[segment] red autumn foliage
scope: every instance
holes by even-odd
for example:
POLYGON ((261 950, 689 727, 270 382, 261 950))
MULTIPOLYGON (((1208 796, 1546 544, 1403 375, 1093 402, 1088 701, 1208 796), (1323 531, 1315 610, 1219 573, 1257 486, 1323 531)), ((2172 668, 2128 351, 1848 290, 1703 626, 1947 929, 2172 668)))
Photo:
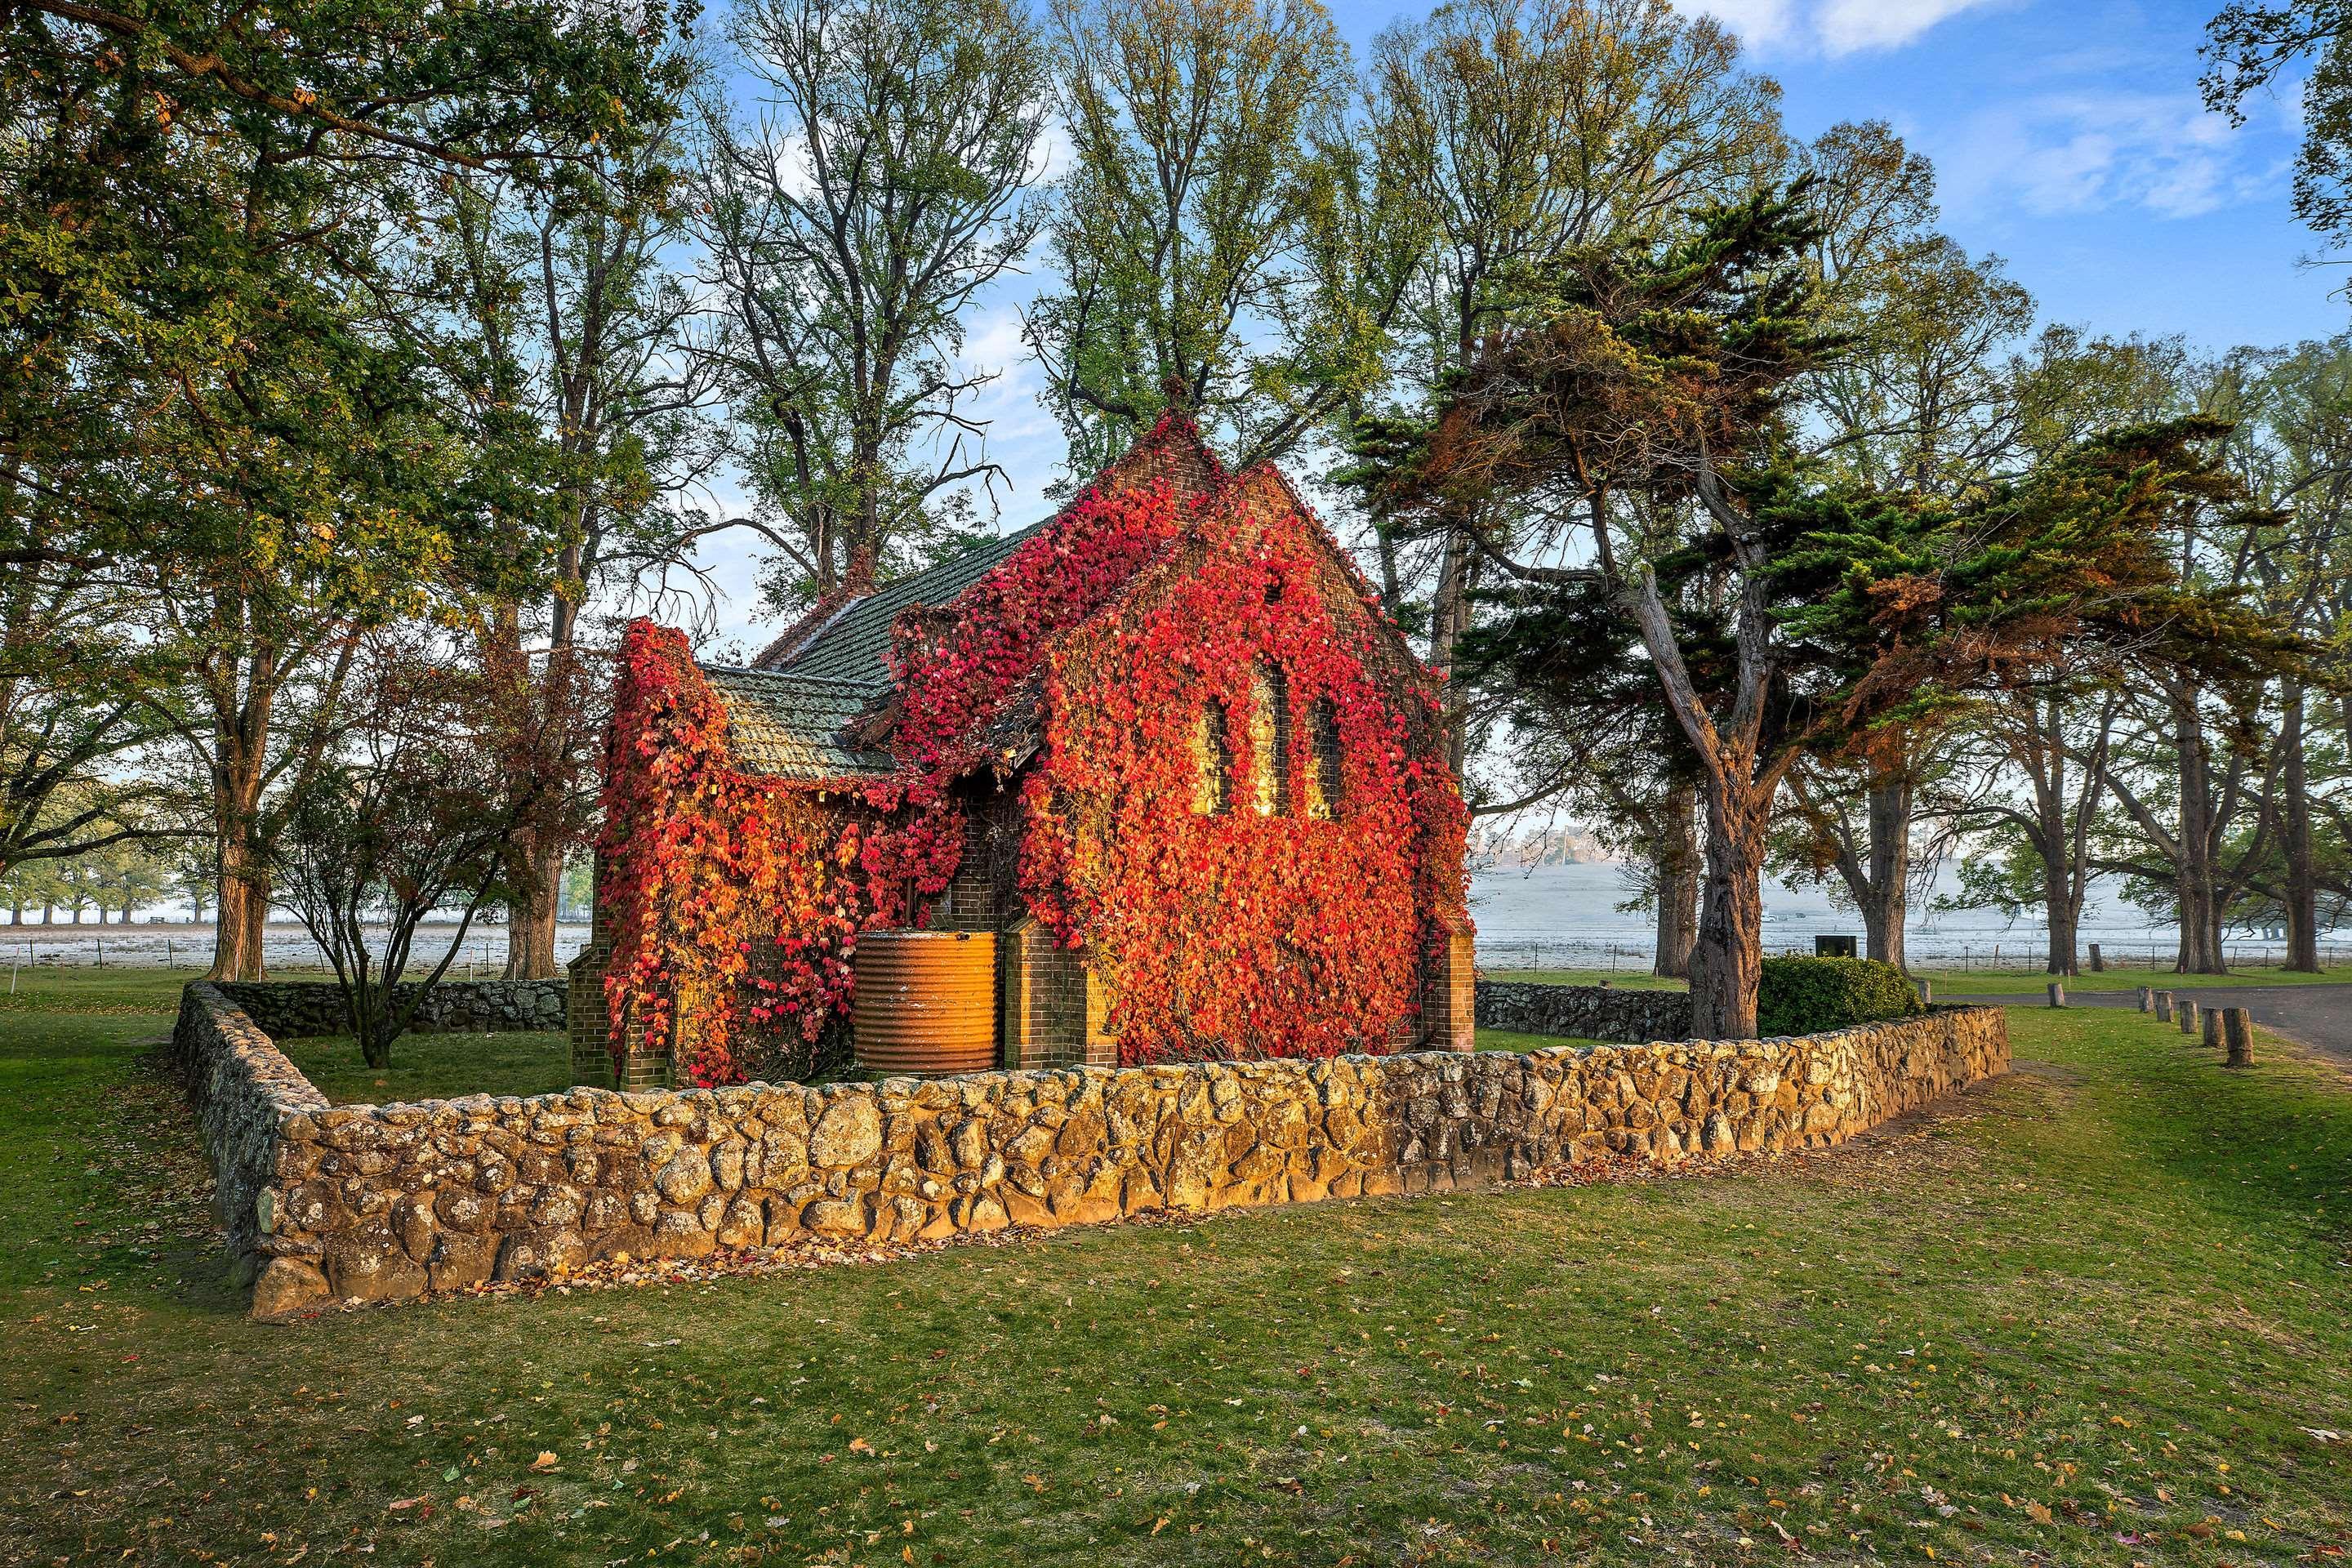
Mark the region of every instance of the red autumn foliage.
POLYGON ((616 938, 606 987, 616 1026, 633 1003, 650 1040, 677 1026, 677 1061, 697 1082, 731 1082, 763 1066, 744 1040, 746 1023, 813 1043, 846 1008, 856 931, 906 921, 905 891, 934 897, 953 879, 967 838, 956 782, 986 764, 1000 724, 1036 703, 1043 745, 1024 776, 1020 893, 1061 942, 1083 946, 1110 991, 1123 1059, 1132 1062, 1240 1054, 1316 1056, 1386 1048, 1391 1026, 1413 1016, 1421 957, 1464 912, 1465 809, 1432 736, 1428 692, 1382 685, 1370 617, 1333 614, 1334 600, 1370 595, 1265 486, 1243 475, 1195 507, 1162 481, 1112 483, 1108 476, 948 608, 911 613, 897 630, 893 777, 824 790, 740 773, 726 763, 723 712, 673 633, 638 623, 626 642, 607 803, 605 907, 616 938), (1261 768, 1250 725, 1255 675, 1279 669, 1291 703, 1286 795, 1270 813, 1255 809, 1261 768), (1229 811, 1198 814, 1195 726, 1205 710, 1221 712, 1234 774, 1229 811), (1336 733, 1340 773, 1335 811, 1308 811, 1318 712, 1336 733), (777 963, 754 963, 761 939, 775 942, 777 963))
POLYGON ((616 1052, 632 1007, 647 1041, 669 1040, 680 1072, 698 1085, 740 1081, 753 1070, 804 1070, 825 1030, 842 1016, 850 996, 855 933, 880 921, 858 861, 875 814, 856 798, 739 771, 728 763, 725 712, 677 631, 639 619, 625 632, 606 776, 604 851, 598 895, 615 939, 604 983, 616 1052), (751 1060, 750 1040, 767 1039, 771 1060, 751 1060))

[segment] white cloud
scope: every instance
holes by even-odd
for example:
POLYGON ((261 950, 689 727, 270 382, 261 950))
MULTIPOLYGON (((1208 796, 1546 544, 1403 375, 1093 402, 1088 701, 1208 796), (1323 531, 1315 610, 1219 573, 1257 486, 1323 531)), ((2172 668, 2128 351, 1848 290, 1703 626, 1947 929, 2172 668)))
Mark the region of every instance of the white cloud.
POLYGON ((1864 51, 1898 48, 1911 44, 1944 19, 1999 0, 1675 0, 1684 10, 1714 16, 1752 47, 1766 51, 1784 49, 1838 57, 1864 51))
POLYGON ((1909 44, 1945 18, 1984 5, 1987 0, 1826 0, 1815 23, 1824 52, 1836 56, 1869 49, 1898 48, 1909 44))
POLYGON ((1695 14, 1712 16, 1752 47, 1762 47, 1779 43, 1787 37, 1794 21, 1795 0, 1676 0, 1678 8, 1695 14))
POLYGON ((2192 93, 2084 89, 2024 97, 1978 115, 1956 146, 1938 157, 1948 203, 1958 211, 1982 214, 2012 205, 2042 216, 2137 207, 2164 217, 2193 217, 2272 191, 2279 175, 2268 147, 2204 110, 2192 93))

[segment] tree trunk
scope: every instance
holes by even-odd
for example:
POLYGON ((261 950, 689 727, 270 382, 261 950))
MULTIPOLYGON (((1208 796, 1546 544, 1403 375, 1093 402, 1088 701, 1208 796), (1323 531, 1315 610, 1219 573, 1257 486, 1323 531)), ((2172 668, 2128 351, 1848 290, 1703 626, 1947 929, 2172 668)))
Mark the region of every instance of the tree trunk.
POLYGON ((1653 973, 1661 977, 1687 978, 1691 972, 1692 947, 1696 934, 1700 865, 1696 828, 1696 792, 1691 785, 1677 785, 1668 793, 1653 850, 1656 908, 1656 937, 1653 973))
POLYGON ((1704 892, 1698 929, 1691 957, 1692 1027, 1695 1038, 1747 1039, 1757 1036, 1757 997, 1761 959, 1761 873, 1766 856, 1770 802, 1778 785, 1746 784, 1719 773, 1707 788, 1704 892))
POLYGON ((251 846, 239 832, 222 845, 216 907, 215 958, 205 978, 216 981, 243 981, 262 979, 262 928, 266 921, 268 886, 266 874, 257 864, 251 846))
POLYGON ((1454 667, 1455 647, 1467 624, 1473 565, 1471 545, 1463 531, 1455 528, 1445 534, 1438 584, 1433 601, 1429 664, 1441 683, 1447 733, 1448 762, 1456 778, 1460 778, 1465 763, 1467 737, 1460 684, 1454 667))
POLYGON ((2044 885, 2045 917, 2048 930, 2046 972, 2053 975, 2071 976, 2078 973, 2079 904, 2074 870, 2063 847, 2067 842, 2062 821, 2056 833, 2044 832, 2042 848, 2044 885))
POLYGON ((241 748, 229 752, 226 763, 214 770, 214 822, 218 860, 215 959, 206 977, 213 980, 257 981, 263 977, 263 943, 268 900, 268 875, 263 849, 254 836, 263 773, 259 753, 241 748))
POLYGON ((2294 972, 2318 973, 2317 895, 2305 763, 2305 692, 2300 683, 2287 682, 2284 690, 2284 710, 2279 743, 2283 751, 2284 899, 2288 947, 2285 968, 2294 972))
POLYGON ((505 979, 531 980, 553 978, 558 974, 554 948, 564 855, 562 844, 544 847, 534 840, 519 847, 524 866, 510 900, 505 979))
POLYGON ((2179 765, 2180 858, 2176 880, 2180 937, 2177 971, 2184 973, 2225 973, 2219 932, 2221 920, 2215 875, 2210 763, 2196 700, 2196 689, 2191 686, 2185 700, 2176 702, 2176 747, 2179 765))
POLYGON ((1907 886, 1909 872, 1909 836, 1913 808, 1913 785, 1906 757, 1870 784, 1866 795, 1871 863, 1867 894, 1862 904, 1869 958, 1906 967, 1905 928, 1907 916, 1907 886))

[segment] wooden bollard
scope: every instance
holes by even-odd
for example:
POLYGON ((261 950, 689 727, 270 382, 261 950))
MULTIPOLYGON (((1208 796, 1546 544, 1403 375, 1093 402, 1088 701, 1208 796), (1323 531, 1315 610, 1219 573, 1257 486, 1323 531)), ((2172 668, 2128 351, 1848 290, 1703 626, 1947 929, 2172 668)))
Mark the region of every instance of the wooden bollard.
POLYGON ((2095 973, 2104 973, 2105 968, 2100 944, 2093 942, 2088 947, 2090 969, 2095 973))
POLYGON ((1920 1003, 1924 1005, 1932 1004, 1932 982, 1925 978, 1915 979, 1915 985, 1920 1003))
POLYGON ((2204 1043, 2209 1049, 2220 1050, 2223 1046, 2222 1028, 2222 1009, 2208 1006, 2201 1010, 2202 1031, 2204 1043))
POLYGON ((2180 1032, 2187 1036, 2198 1033, 2200 1005, 2195 1000, 2184 996, 2178 1000, 2178 1016, 2180 1032))
POLYGON ((2151 1012, 2155 1005, 2155 994, 2153 988, 2145 986, 2138 989, 2137 998, 2138 1011, 2144 1014, 2151 1012))
POLYGON ((2047 984, 2048 1003, 2049 1007, 2057 1008, 2066 1006, 2063 983, 2060 981, 2052 981, 2047 984))
POLYGON ((2159 991, 2155 994, 2156 1016, 2159 1022, 2169 1022, 2173 1020, 2175 1003, 2174 994, 2168 991, 2159 991))
POLYGON ((2228 1008, 2222 1014, 2227 1055, 2226 1065, 2231 1068, 2249 1068, 2253 1065, 2251 1048, 2251 1018, 2249 1010, 2244 1008, 2228 1008))

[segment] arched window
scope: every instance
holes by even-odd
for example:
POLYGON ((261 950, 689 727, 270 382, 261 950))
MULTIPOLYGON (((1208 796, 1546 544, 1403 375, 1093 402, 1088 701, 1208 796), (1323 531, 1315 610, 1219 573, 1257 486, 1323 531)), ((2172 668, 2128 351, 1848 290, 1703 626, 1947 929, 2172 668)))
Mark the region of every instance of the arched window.
POLYGON ((1213 699, 1203 704, 1194 721, 1192 740, 1195 765, 1195 782, 1192 808, 1196 815, 1219 816, 1232 809, 1234 755, 1226 735, 1227 712, 1223 703, 1213 699))
POLYGON ((1286 674, 1277 667, 1263 664, 1254 667, 1252 679, 1251 746, 1256 764, 1254 770, 1254 805, 1262 816, 1287 816, 1290 808, 1290 752, 1291 726, 1286 674))
POLYGON ((1310 744, 1313 764, 1306 781, 1307 812, 1311 818, 1327 821, 1339 816, 1343 786, 1342 759, 1336 707, 1328 697, 1316 700, 1310 713, 1310 744))

